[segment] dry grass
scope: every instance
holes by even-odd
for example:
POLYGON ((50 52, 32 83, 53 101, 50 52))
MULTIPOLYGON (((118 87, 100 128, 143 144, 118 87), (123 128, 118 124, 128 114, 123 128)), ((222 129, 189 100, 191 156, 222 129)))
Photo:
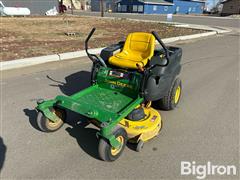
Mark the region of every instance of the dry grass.
POLYGON ((128 33, 138 31, 143 31, 150 32, 154 30, 157 31, 162 38, 193 34, 203 32, 202 30, 196 30, 185 28, 179 28, 167 25, 166 24, 130 21, 131 20, 104 19, 93 17, 88 17, 59 16, 55 17, 1 17, 0 28, 0 34, 1 42, 0 46, 1 50, 0 55, 2 61, 17 59, 28 57, 38 56, 66 52, 81 50, 84 48, 83 43, 88 33, 93 27, 97 28, 96 33, 91 41, 90 47, 102 47, 125 39, 128 33), (64 34, 67 32, 74 32, 78 33, 78 36, 68 36, 64 34))

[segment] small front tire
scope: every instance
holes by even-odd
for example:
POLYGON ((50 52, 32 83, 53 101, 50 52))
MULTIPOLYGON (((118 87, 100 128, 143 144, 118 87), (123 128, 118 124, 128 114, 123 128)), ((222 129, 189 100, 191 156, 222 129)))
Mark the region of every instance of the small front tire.
POLYGON ((47 118, 42 112, 38 112, 37 119, 37 124, 40 130, 44 132, 52 132, 56 131, 62 127, 66 118, 66 111, 62 109, 57 108, 53 108, 52 112, 56 114, 59 118, 59 120, 55 122, 52 121, 47 118))
POLYGON ((119 158, 123 151, 126 145, 127 139, 127 134, 125 130, 126 129, 120 128, 122 127, 117 127, 113 132, 113 134, 116 138, 121 144, 119 148, 116 149, 112 147, 108 141, 106 139, 102 138, 100 139, 99 144, 98 150, 99 154, 99 157, 104 161, 114 161, 119 158))

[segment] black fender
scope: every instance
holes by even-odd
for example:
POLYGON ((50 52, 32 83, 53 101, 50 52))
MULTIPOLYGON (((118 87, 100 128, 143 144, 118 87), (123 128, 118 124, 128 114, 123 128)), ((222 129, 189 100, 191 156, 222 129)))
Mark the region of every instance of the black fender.
POLYGON ((149 65, 151 65, 158 64, 162 66, 157 66, 152 69, 149 73, 148 76, 145 81, 146 81, 144 87, 144 98, 149 101, 155 101, 160 99, 167 94, 170 89, 173 82, 180 73, 181 71, 181 65, 180 63, 182 55, 182 49, 180 48, 171 47, 168 49, 172 50, 169 57, 169 61, 167 65, 168 66, 163 66, 167 60, 166 61, 166 57, 157 55, 153 57, 150 61, 149 65))

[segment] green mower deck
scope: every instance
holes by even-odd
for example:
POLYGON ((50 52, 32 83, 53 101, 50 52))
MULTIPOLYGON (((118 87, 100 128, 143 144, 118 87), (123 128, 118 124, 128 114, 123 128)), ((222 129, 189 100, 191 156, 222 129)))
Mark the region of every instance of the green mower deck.
POLYGON ((114 113, 118 113, 122 110, 132 102, 134 101, 134 99, 125 95, 121 93, 117 92, 107 89, 95 86, 89 90, 88 93, 83 96, 78 97, 76 96, 78 95, 71 97, 75 99, 76 97, 76 101, 81 102, 86 102, 91 106, 100 108, 105 111, 108 111, 114 113))

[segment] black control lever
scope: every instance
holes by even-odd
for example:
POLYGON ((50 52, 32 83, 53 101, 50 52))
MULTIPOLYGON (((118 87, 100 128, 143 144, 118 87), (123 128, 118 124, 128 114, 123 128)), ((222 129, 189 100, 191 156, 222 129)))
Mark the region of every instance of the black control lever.
POLYGON ((156 33, 158 32, 152 31, 152 33, 157 40, 163 48, 165 52, 167 61, 169 62, 169 50, 168 49, 162 41, 158 34, 156 33))
POLYGON ((90 39, 94 33, 96 29, 97 28, 93 28, 89 34, 85 41, 85 49, 86 53, 88 56, 93 62, 94 63, 98 61, 105 67, 107 67, 103 59, 94 54, 90 54, 88 51, 88 43, 90 39))
POLYGON ((85 41, 85 50, 87 54, 89 54, 88 51, 88 42, 94 33, 96 29, 97 28, 93 28, 89 34, 85 41))

